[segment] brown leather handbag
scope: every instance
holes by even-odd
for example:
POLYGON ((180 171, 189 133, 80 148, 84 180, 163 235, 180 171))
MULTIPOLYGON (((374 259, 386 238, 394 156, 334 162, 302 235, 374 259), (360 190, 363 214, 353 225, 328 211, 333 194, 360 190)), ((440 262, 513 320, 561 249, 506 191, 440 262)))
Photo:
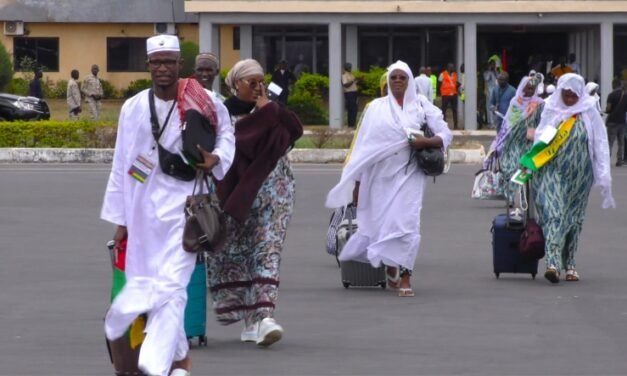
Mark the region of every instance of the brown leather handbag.
POLYGON ((188 252, 193 253, 205 251, 212 251, 219 247, 224 238, 224 232, 225 224, 223 212, 219 205, 219 201, 215 192, 211 192, 207 175, 203 172, 199 170, 194 186, 192 194, 187 197, 185 207, 185 215, 186 219, 183 234, 183 249, 188 252), (203 182, 207 189, 207 193, 203 193, 203 182))

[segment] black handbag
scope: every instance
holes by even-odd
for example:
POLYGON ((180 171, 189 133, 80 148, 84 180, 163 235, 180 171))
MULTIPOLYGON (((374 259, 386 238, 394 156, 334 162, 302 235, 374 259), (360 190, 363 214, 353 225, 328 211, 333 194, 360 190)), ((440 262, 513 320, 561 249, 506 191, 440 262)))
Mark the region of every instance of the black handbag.
MULTIPOLYGON (((412 155, 409 160, 414 159, 418 165, 418 166, 426 176, 440 176, 444 171, 445 163, 443 149, 439 147, 436 148, 412 149, 412 155)), ((434 134, 426 123, 421 127, 425 137, 429 138, 434 136, 434 134)))
POLYGON ((211 192, 207 176, 205 173, 199 170, 194 186, 192 194, 187 197, 184 211, 185 213, 185 223, 183 233, 183 249, 188 252, 193 253, 205 251, 212 251, 219 247, 224 239, 224 234, 225 224, 224 215, 219 205, 219 201, 215 192, 211 192), (203 182, 207 189, 207 193, 203 193, 203 182), (199 187, 198 191, 195 190, 199 187))
POLYGON ((176 104, 176 100, 173 104, 162 128, 160 126, 158 122, 154 102, 154 94, 151 88, 149 92, 149 104, 151 117, 152 133, 158 148, 158 152, 159 166, 164 173, 177 179, 184 181, 192 181, 196 176, 196 172, 194 168, 186 163, 178 154, 172 153, 163 147, 159 142, 160 137, 168 123, 168 121, 176 104))
POLYGON ((182 130, 183 154, 194 167, 198 163, 202 163, 204 159, 197 145, 200 145, 206 152, 212 152, 215 146, 216 138, 216 132, 215 128, 208 119, 196 110, 190 109, 185 112, 182 130))

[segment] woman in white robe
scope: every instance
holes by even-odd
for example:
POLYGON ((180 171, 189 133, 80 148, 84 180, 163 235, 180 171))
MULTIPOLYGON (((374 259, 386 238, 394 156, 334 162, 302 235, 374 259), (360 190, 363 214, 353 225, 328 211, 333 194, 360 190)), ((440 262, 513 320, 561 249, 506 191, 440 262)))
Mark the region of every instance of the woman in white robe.
POLYGON ((414 162, 409 163, 412 148, 439 147, 446 149, 452 140, 452 134, 443 118, 442 112, 423 96, 416 93, 412 72, 406 63, 398 61, 388 68, 388 95, 371 101, 365 112, 350 159, 344 168, 340 182, 329 192, 325 205, 330 208, 337 208, 352 203, 357 204, 357 216, 359 220, 359 229, 348 241, 340 255, 340 261, 353 260, 363 262, 368 262, 377 267, 383 264, 387 266, 388 287, 399 288, 399 296, 414 296, 410 280, 420 242, 420 215, 426 178, 414 162), (431 138, 420 137, 408 142, 406 128, 419 130, 426 122, 435 135, 431 138))

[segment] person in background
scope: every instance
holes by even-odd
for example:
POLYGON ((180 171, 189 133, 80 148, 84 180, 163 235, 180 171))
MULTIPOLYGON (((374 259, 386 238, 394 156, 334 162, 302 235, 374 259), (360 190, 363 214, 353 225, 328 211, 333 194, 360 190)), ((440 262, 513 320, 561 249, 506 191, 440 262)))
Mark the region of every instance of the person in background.
MULTIPOLYGON (((214 54, 207 52, 198 54, 195 58, 194 73, 194 77, 204 88, 208 90, 213 91, 213 87, 216 76, 219 76, 219 58, 214 54)), ((217 95, 220 93, 216 93, 217 95)))
POLYGON ((271 81, 282 88, 281 94, 277 97, 277 102, 283 105, 287 105, 289 93, 289 89, 292 84, 296 82, 296 76, 288 69, 288 65, 286 60, 281 60, 279 63, 278 68, 273 72, 271 81))
POLYGON ((489 102, 490 106, 490 110, 494 113, 495 126, 498 134, 501 128, 502 123, 511 101, 516 95, 516 90, 513 86, 509 84, 509 74, 506 72, 501 72, 498 77, 497 81, 498 85, 491 93, 489 102))
POLYGON ((216 319, 222 326, 244 321, 244 327, 239 339, 244 342, 253 342, 262 347, 268 347, 283 337, 283 329, 276 321, 274 314, 276 308, 280 278, 279 269, 288 226, 292 216, 295 199, 295 183, 294 176, 287 154, 294 142, 303 135, 303 127, 295 114, 267 97, 263 69, 256 60, 247 59, 237 62, 227 74, 225 82, 234 94, 224 102, 230 113, 235 132, 236 150, 233 165, 223 180, 217 183, 217 194, 226 216, 226 244, 207 256, 208 284, 212 296, 216 319))
POLYGON ((542 74, 536 73, 535 75, 523 77, 517 89, 515 97, 511 101, 500 130, 490 150, 495 150, 506 184, 505 192, 509 202, 515 204, 515 194, 520 185, 509 181, 518 168, 520 159, 527 151, 533 140, 535 130, 539 123, 544 105, 544 101, 537 95, 537 87, 541 84, 542 74))
POLYGON ((83 81, 81 88, 85 101, 89 108, 92 120, 96 120, 99 118, 101 107, 101 101, 103 97, 103 88, 100 79, 98 78, 99 68, 95 63, 91 68, 91 74, 86 77, 83 81))
POLYGON ((599 89, 599 85, 597 83, 593 82, 588 82, 586 85, 586 90, 588 94, 589 95, 597 100, 597 109, 602 115, 602 111, 600 101, 600 97, 598 94, 599 89))
POLYGON ((398 289, 399 297, 412 297, 411 277, 420 244, 420 220, 426 177, 416 163, 409 163, 412 150, 433 147, 447 148, 452 139, 452 134, 443 118, 442 112, 422 95, 417 95, 411 70, 405 62, 397 61, 388 68, 388 95, 371 101, 363 115, 350 158, 344 168, 339 183, 328 193, 325 205, 329 208, 340 208, 352 202, 357 208, 359 227, 356 233, 351 236, 339 256, 341 261, 353 260, 371 264, 376 267, 386 265, 388 280, 388 287, 398 289), (436 136, 429 138, 420 136, 409 142, 405 128, 419 130, 425 122, 436 136))
POLYGON ((492 58, 488 63, 487 69, 483 72, 484 88, 486 97, 488 100, 486 101, 487 125, 488 128, 495 128, 495 124, 494 113, 490 108, 490 101, 489 101, 492 91, 499 85, 497 80, 498 76, 496 66, 496 61, 492 58))
POLYGON ((553 84, 549 84, 547 85, 546 85, 543 97, 543 98, 546 102, 550 96, 555 92, 555 87, 553 84))
POLYGON ((555 80, 559 80, 560 77, 564 74, 573 72, 572 68, 566 64, 566 57, 562 56, 563 57, 560 57, 558 65, 557 65, 551 69, 551 73, 555 79, 555 80))
POLYGON ((414 79, 415 83, 416 89, 417 94, 420 94, 426 97, 429 101, 433 103, 433 95, 432 84, 431 79, 427 76, 425 67, 421 66, 419 69, 419 75, 414 79))
POLYGON ((434 103, 437 96, 437 87, 438 83, 437 76, 432 72, 432 68, 429 66, 426 67, 426 73, 425 71, 426 76, 430 78, 432 87, 432 97, 431 102, 434 103))
POLYGON ((580 277, 576 269, 575 257, 589 195, 593 184, 601 188, 602 208, 616 207, 612 195, 609 150, 605 128, 600 114, 596 109, 596 100, 588 95, 585 89, 585 82, 581 76, 571 73, 566 73, 559 78, 555 93, 546 101, 541 117, 540 123, 534 135, 534 142, 538 143, 546 132, 555 133, 558 128, 561 135, 558 139, 560 143, 556 150, 548 146, 543 150, 552 151, 548 155, 549 161, 538 169, 532 179, 532 190, 539 224, 542 228, 545 240, 546 260, 545 278, 552 283, 558 283, 561 268, 566 270, 565 281, 578 281, 580 277))
POLYGON ((574 74, 575 73, 581 75, 581 69, 580 65, 576 62, 576 54, 574 53, 570 53, 568 57, 568 65, 574 74))
POLYGON ((625 152, 625 134, 627 110, 627 95, 625 95, 625 89, 620 80, 616 79, 612 82, 613 91, 607 96, 607 106, 605 111, 608 115, 606 120, 607 134, 609 146, 609 152, 611 158, 611 152, 615 139, 618 146, 616 166, 622 166, 625 152))
POLYGON ((41 80, 43 76, 43 72, 39 69, 38 69, 34 71, 34 78, 30 81, 29 86, 28 96, 35 97, 41 99, 44 97, 43 92, 41 80))
POLYGON ((75 69, 71 71, 71 77, 68 82, 66 95, 68 108, 69 112, 69 120, 78 120, 81 109, 81 95, 78 83, 79 75, 79 71, 75 69))
POLYGON ((344 71, 341 79, 344 92, 345 106, 347 113, 347 117, 348 127, 353 129, 356 127, 357 111, 357 95, 358 91, 357 84, 357 79, 353 75, 351 71, 352 67, 351 63, 346 62, 344 65, 344 71))
POLYGON ((105 317, 105 335, 110 340, 115 340, 126 333, 130 325, 139 315, 147 314, 148 318, 144 330, 145 335, 139 354, 138 366, 145 374, 163 376, 189 376, 191 365, 188 342, 184 328, 184 312, 187 301, 187 287, 196 263, 197 255, 183 250, 182 243, 185 220, 184 209, 187 196, 192 194, 195 182, 178 179, 162 169, 159 162, 160 146, 173 154, 182 149, 181 114, 193 108, 217 127, 215 147, 211 152, 199 148, 204 160, 195 167, 212 174, 215 180, 222 179, 231 166, 235 147, 233 133, 228 113, 224 105, 194 79, 178 79, 182 63, 178 37, 170 35, 159 35, 146 39, 147 64, 152 80, 152 90, 143 90, 125 102, 120 113, 114 156, 101 213, 102 219, 115 225, 114 250, 119 249, 121 240, 127 239, 126 264, 125 268, 126 284, 113 301, 105 317), (153 135, 151 117, 154 110, 161 135, 153 135))
POLYGON ((457 112, 458 102, 458 90, 460 83, 453 63, 449 63, 446 70, 441 73, 438 79, 440 85, 440 89, 442 100, 441 109, 444 116, 446 116, 446 110, 450 107, 452 111, 453 123, 454 129, 458 129, 458 116, 457 112))

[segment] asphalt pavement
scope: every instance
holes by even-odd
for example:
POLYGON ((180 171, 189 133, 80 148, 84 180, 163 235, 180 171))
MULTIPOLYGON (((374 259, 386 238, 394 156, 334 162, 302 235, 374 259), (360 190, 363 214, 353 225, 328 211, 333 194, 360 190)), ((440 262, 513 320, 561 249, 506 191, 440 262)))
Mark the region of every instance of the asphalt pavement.
MULTIPOLYGON (((491 219, 503 209, 499 202, 470 200, 473 176, 479 165, 454 164, 448 174, 428 183, 422 214, 422 242, 414 273, 415 298, 399 298, 393 291, 378 289, 343 289, 335 259, 325 253, 324 246, 330 211, 323 206, 325 194, 339 180, 340 165, 296 165, 297 202, 283 255, 280 292, 276 320, 285 327, 284 339, 265 350, 238 340, 242 325, 221 326, 208 314, 208 347, 192 347, 193 375, 565 375, 627 375, 627 188, 627 168, 613 168, 617 209, 602 211, 599 190, 592 191, 577 258, 581 281, 551 285, 540 276, 534 280, 528 275, 503 275, 497 280, 492 272, 491 219)), ((98 219, 109 167, 105 165, 83 165, 9 164, 0 166, 0 376, 65 376, 112 375, 103 337, 102 320, 108 305, 111 273, 105 243, 112 236, 113 226, 98 219)))

